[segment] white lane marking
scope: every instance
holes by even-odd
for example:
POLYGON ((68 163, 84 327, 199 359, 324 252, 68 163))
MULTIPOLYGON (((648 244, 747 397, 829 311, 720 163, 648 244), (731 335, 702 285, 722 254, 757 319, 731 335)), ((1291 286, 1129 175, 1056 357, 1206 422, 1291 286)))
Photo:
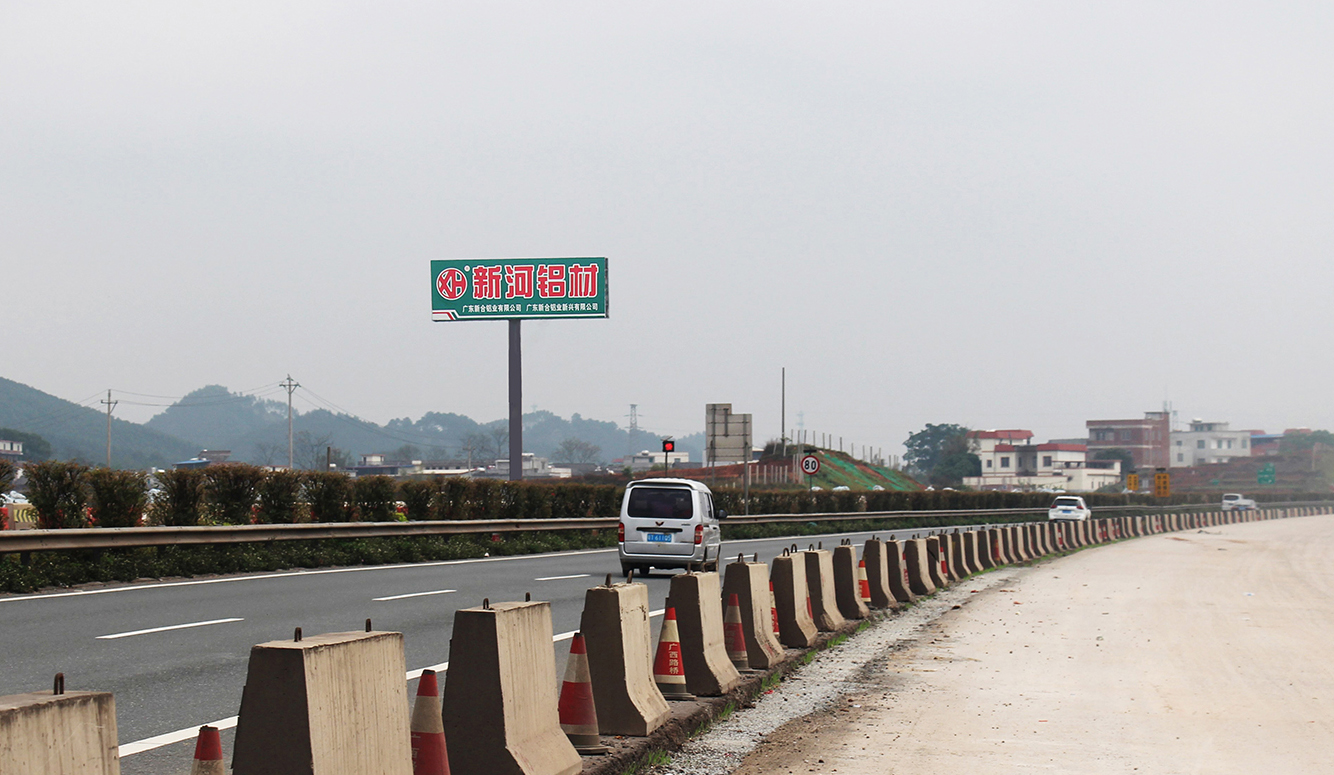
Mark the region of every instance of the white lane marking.
POLYGON ((212 620, 153 628, 125 632, 100 636, 96 636, 96 639, 110 640, 155 633, 194 628, 212 625, 244 621, 244 618, 226 618, 224 619, 212 620))
POLYGON ((0 604, 23 601, 64 598, 168 588, 196 586, 258 580, 296 578, 320 575, 435 567, 466 564, 524 560, 615 552, 614 548, 526 555, 390 565, 368 566, 302 571, 177 582, 171 582, 46 594, 0 597, 0 604))
POLYGON ((372 599, 377 602, 384 601, 389 601, 426 596, 449 594, 458 591, 453 589, 447 589, 443 590, 429 591, 404 594, 372 599))
MULTIPOLYGON (((119 754, 121 758, 192 739, 197 735, 197 727, 192 727, 129 743, 119 746, 119 754)), ((438 674, 447 670, 449 662, 444 662, 439 664, 406 672, 406 680, 410 681, 419 679, 425 670, 435 670, 438 674)), ((239 717, 233 716, 208 724, 221 730, 230 729, 236 726, 239 717)), ((553 644, 573 638, 574 631, 553 635, 553 644)), ((650 611, 650 618, 664 615, 665 609, 650 611)))
MULTIPOLYGON (((191 727, 119 746, 119 757, 122 758, 195 738, 198 732, 198 727, 191 727)), ((237 724, 239 716, 232 716, 227 718, 211 722, 206 726, 212 726, 222 730, 234 728, 237 724)))
POLYGON ((591 576, 591 574, 579 574, 544 577, 540 577, 533 580, 537 581, 548 581, 587 578, 591 576))

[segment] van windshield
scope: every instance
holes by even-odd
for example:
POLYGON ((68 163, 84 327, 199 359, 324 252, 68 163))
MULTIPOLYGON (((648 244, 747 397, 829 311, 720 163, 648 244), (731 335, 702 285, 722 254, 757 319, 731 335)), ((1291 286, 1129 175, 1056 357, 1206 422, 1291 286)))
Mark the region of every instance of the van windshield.
POLYGON ((1053 508, 1066 507, 1072 507, 1077 508, 1080 504, 1078 499, 1073 497, 1057 497, 1053 505, 1053 508))
POLYGON ((692 490, 681 488, 634 487, 630 491, 627 507, 627 515, 631 517, 658 519, 690 519, 694 514, 692 490))

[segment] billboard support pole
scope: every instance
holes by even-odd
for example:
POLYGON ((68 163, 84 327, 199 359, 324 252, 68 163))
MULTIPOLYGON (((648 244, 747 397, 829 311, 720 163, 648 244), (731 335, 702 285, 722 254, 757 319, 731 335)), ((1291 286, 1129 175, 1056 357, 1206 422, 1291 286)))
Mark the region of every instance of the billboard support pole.
POLYGON ((509 319, 509 481, 518 481, 522 480, 522 370, 521 347, 521 319, 509 319))

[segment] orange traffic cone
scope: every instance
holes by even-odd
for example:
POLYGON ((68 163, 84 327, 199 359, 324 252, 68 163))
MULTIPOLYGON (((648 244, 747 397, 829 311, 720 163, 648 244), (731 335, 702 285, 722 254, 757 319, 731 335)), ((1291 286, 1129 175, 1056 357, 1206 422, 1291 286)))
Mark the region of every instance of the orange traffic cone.
POLYGON ((777 636, 780 634, 779 619, 776 606, 776 598, 773 584, 771 581, 769 585, 771 600, 771 611, 772 627, 774 635, 777 636))
POLYGON ((203 726, 199 729, 191 775, 225 775, 225 771, 219 730, 211 726, 203 726))
POLYGON ((858 566, 858 580, 860 597, 863 603, 869 605, 871 600, 871 596, 869 586, 869 581, 866 570, 865 559, 859 561, 858 566))
POLYGON ((608 753, 609 748, 601 744, 585 641, 581 633, 574 633, 563 685, 560 694, 558 706, 560 726, 578 752, 583 755, 599 755, 608 753))
POLYGON ((695 696, 686 690, 686 682, 676 615, 674 606, 668 601, 660 634, 659 642, 654 664, 654 680, 665 699, 694 700, 695 696))
POLYGON ((442 720, 442 712, 438 688, 438 683, 435 671, 428 669, 423 671, 419 682, 417 695, 413 708, 410 727, 413 768, 414 775, 450 775, 446 743, 442 720))
POLYGON ((738 671, 750 671, 750 666, 741 615, 738 594, 730 594, 724 616, 724 640, 729 659, 738 671))

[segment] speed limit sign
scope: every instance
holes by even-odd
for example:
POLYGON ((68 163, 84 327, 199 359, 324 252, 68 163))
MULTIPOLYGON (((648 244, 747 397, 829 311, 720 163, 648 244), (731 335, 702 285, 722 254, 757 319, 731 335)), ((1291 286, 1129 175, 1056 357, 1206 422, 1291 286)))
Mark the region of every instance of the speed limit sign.
POLYGON ((817 457, 813 455, 805 455, 801 461, 801 467, 804 473, 808 475, 815 475, 820 471, 821 463, 817 457))

